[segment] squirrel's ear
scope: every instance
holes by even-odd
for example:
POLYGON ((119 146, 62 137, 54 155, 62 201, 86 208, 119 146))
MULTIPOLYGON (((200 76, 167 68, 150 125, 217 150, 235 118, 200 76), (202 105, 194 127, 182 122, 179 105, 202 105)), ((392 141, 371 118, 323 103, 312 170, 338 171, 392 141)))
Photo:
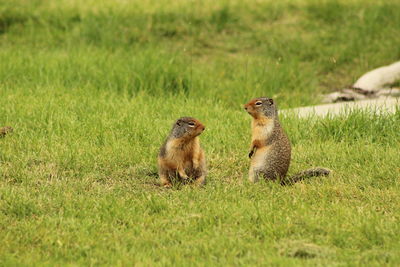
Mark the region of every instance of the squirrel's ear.
POLYGON ((274 103, 273 99, 268 99, 267 101, 269 105, 273 105, 274 103))

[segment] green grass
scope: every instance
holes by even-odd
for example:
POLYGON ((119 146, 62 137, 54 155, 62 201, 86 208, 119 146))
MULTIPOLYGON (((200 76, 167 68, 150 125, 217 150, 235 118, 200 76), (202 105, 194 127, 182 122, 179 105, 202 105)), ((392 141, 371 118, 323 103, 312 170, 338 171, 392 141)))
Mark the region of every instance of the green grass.
POLYGON ((251 97, 265 95, 274 97, 282 108, 319 103, 318 94, 349 85, 359 76, 372 68, 393 62, 400 58, 400 5, 394 1, 256 1, 150 1, 19 1, 0 2, 0 125, 12 125, 15 133, 0 140, 0 265, 10 266, 19 265, 229 265, 384 265, 395 266, 400 263, 400 210, 400 109, 395 114, 382 116, 355 112, 346 117, 299 120, 288 116, 281 120, 294 146, 290 175, 312 166, 325 166, 335 171, 329 178, 315 178, 286 188, 274 183, 249 184, 246 180, 248 164, 247 152, 250 139, 250 118, 241 107, 251 97), (167 190, 154 185, 158 179, 148 174, 156 171, 156 155, 174 120, 185 115, 195 116, 208 127, 201 137, 209 168, 208 185, 200 190, 189 186, 167 190))

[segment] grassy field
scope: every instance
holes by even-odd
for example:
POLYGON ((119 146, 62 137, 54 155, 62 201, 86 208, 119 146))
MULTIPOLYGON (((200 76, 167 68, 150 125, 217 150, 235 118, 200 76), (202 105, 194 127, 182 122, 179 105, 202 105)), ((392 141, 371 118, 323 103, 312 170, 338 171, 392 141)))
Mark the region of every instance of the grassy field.
POLYGON ((395 1, 310 1, 302 0, 268 1, 153 0, 139 1, 1 0, 0 5, 0 126, 12 125, 15 133, 0 140, 0 266, 29 265, 192 265, 196 266, 253 265, 293 266, 312 265, 355 265, 396 266, 400 265, 400 110, 391 115, 352 113, 346 118, 310 119, 281 118, 293 145, 291 174, 312 166, 325 166, 335 171, 329 178, 316 178, 287 187, 265 182, 253 185, 246 182, 250 136, 250 117, 241 107, 250 98, 263 95, 274 97, 281 108, 294 107, 319 103, 319 94, 352 84, 359 76, 372 68, 391 63, 400 59, 400 4, 395 1), (167 190, 154 185, 158 178, 148 174, 156 171, 156 155, 174 120, 185 115, 195 116, 208 127, 200 138, 206 152, 209 169, 208 185, 201 189, 188 186, 167 190))

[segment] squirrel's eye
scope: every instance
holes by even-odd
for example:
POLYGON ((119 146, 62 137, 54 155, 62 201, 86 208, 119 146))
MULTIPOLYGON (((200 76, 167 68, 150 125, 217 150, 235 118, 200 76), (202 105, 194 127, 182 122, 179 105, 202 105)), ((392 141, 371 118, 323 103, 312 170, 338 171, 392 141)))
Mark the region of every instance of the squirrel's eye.
POLYGON ((191 127, 194 127, 195 125, 195 123, 194 122, 190 122, 187 124, 191 127))
POLYGON ((263 104, 261 103, 263 102, 259 101, 254 104, 257 106, 259 106, 263 104))

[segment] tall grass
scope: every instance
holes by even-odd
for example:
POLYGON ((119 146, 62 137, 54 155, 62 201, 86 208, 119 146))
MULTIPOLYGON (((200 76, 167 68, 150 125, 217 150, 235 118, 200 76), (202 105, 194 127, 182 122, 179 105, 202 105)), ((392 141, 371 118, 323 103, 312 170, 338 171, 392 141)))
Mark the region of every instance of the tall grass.
POLYGON ((242 102, 254 95, 273 95, 286 106, 296 106, 316 103, 320 100, 314 95, 349 85, 358 77, 369 69, 398 60, 399 55, 400 17, 397 11, 399 4, 389 1, 288 1, 281 2, 261 1, 246 4, 239 1, 175 1, 171 3, 165 1, 117 2, 103 1, 83 4, 76 1, 5 1, 0 9, 1 80, 9 87, 21 86, 30 87, 50 81, 68 88, 86 86, 101 90, 117 91, 132 94, 143 91, 155 94, 183 94, 192 97, 211 98, 230 103, 242 102))

